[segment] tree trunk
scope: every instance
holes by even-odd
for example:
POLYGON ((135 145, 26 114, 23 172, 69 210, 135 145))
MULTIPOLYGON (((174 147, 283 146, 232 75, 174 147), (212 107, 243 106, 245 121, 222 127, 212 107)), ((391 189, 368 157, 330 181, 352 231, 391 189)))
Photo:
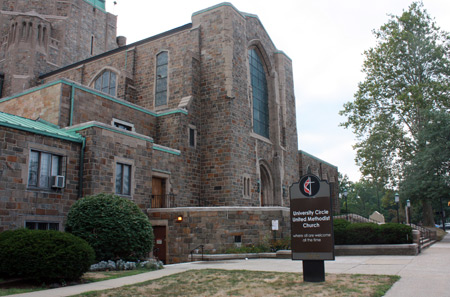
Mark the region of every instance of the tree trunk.
POLYGON ((435 226, 434 219, 434 217, 431 202, 430 200, 423 200, 423 225, 426 226, 435 226))

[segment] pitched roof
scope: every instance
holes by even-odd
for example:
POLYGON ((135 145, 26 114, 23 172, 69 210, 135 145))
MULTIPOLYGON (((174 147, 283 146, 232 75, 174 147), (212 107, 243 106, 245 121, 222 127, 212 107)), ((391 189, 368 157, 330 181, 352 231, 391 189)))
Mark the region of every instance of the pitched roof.
POLYGON ((6 113, 0 111, 0 126, 3 126, 15 129, 26 131, 33 133, 47 136, 80 143, 83 142, 83 137, 76 133, 67 131, 49 123, 45 123, 41 121, 37 120, 32 120, 18 116, 6 113))

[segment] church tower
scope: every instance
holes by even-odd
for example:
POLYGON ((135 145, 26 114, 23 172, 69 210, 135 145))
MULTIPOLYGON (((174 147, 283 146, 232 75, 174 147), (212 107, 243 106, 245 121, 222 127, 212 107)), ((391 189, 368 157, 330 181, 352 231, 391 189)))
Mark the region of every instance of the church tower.
POLYGON ((40 75, 51 71, 117 48, 116 32, 117 17, 105 11, 105 0, 48 0, 44 1, 36 0, 0 0, 0 98, 14 94, 36 85, 36 79, 40 75))

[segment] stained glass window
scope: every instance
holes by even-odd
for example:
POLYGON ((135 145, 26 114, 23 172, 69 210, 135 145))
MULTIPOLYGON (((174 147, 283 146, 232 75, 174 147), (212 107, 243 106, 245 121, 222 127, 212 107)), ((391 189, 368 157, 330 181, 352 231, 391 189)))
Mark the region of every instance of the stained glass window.
POLYGON ((251 80, 253 100, 253 129, 255 133, 265 137, 269 139, 269 118, 268 97, 268 93, 267 82, 264 68, 260 57, 255 49, 251 49, 249 52, 249 59, 251 80))

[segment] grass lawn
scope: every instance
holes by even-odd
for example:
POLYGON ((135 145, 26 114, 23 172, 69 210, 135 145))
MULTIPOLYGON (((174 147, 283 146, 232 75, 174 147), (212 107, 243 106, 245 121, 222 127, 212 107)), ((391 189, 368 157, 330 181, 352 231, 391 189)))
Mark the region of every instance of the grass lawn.
POLYGON ((290 296, 383 296, 387 291, 399 278, 398 276, 374 275, 327 274, 325 283, 311 283, 303 282, 303 275, 298 273, 262 272, 256 271, 234 270, 205 269, 203 270, 193 270, 137 284, 109 290, 84 293, 77 296, 173 296, 290 296))
MULTIPOLYGON (((32 283, 25 281, 19 281, 7 283, 3 283, 4 279, 0 279, 0 296, 4 296, 8 295, 26 293, 36 291, 49 289, 50 288, 49 284, 40 284, 32 283)), ((85 283, 96 282, 111 279, 133 275, 147 272, 152 271, 145 269, 135 269, 137 270, 119 271, 93 272, 88 272, 84 274, 80 282, 81 283, 85 283)), ((69 283, 68 285, 74 285, 69 283)))

